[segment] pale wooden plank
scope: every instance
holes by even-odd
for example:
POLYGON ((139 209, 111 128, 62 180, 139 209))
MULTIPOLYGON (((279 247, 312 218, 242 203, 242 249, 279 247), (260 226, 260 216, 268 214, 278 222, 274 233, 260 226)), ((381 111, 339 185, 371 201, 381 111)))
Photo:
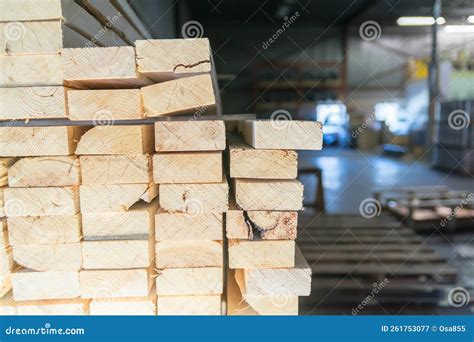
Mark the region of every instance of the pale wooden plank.
POLYGON ((222 242, 218 241, 202 240, 183 240, 179 241, 162 241, 156 242, 156 247, 155 251, 156 255, 156 268, 177 268, 200 267, 219 267, 223 266, 223 249, 222 242))
POLYGON ((302 150, 320 150, 322 147, 322 124, 318 122, 308 121, 298 121, 290 119, 286 121, 270 120, 262 120, 252 121, 248 120, 241 123, 241 130, 245 140, 248 144, 258 149, 279 149, 302 150))
POLYGON ((164 210, 172 212, 178 211, 185 212, 192 214, 198 214, 206 212, 225 212, 228 207, 228 187, 227 183, 224 179, 221 183, 195 184, 161 184, 159 190, 159 195, 160 205, 164 210))
POLYGON ((294 211, 246 211, 247 219, 244 215, 244 211, 232 207, 226 214, 226 235, 228 239, 242 239, 284 240, 294 240, 297 236, 297 227, 298 213, 294 211))
POLYGON ((158 201, 155 200, 149 204, 142 201, 132 206, 129 210, 120 212, 82 212, 82 232, 84 240, 99 240, 122 239, 131 239, 133 238, 148 239, 153 232, 155 224, 155 214, 158 208, 158 201))
POLYGON ((0 219, 0 298, 5 294, 11 289, 11 274, 14 268, 14 264, 11 246, 10 247, 6 221, 5 219, 0 219))
POLYGON ((212 120, 210 121, 202 121, 190 120, 177 122, 169 121, 155 122, 155 147, 156 151, 163 152, 194 151, 203 151, 224 150, 226 145, 225 138, 225 126, 223 121, 212 120))
POLYGON ((138 269, 110 270, 82 270, 79 275, 80 279, 81 295, 82 298, 111 298, 138 297, 147 296, 150 288, 149 274, 147 268, 140 268, 138 269))
POLYGON ((170 213, 161 209, 156 213, 155 220, 155 237, 156 241, 178 240, 212 240, 219 241, 223 240, 223 217, 222 213, 204 213, 192 215, 185 213, 170 213))
POLYGON ((8 182, 10 187, 36 187, 59 186, 71 186, 80 184, 80 178, 79 159, 75 156, 51 156, 49 157, 33 157, 21 158, 9 169, 8 182))
POLYGON ((76 146, 76 142, 79 138, 83 131, 83 128, 75 127, 61 127, 0 127, 0 156, 12 156, 16 157, 29 156, 41 156, 48 155, 52 156, 65 155, 69 155, 73 153, 76 146))
POLYGON ((79 272, 75 271, 59 271, 39 272, 24 270, 20 270, 12 274, 13 297, 15 301, 32 300, 57 299, 75 298, 80 296, 79 272))
POLYGON ((273 240, 252 241, 242 240, 229 240, 228 248, 229 254, 229 268, 233 269, 242 268, 270 268, 293 267, 295 266, 295 242, 290 240, 287 241, 283 240, 273 240))
POLYGON ((4 22, 13 21, 51 20, 58 20, 62 18, 61 0, 42 0, 41 6, 39 6, 37 1, 29 0, 0 0, 0 21, 4 22))
POLYGON ((229 140, 230 172, 231 178, 250 178, 273 179, 295 179, 297 176, 297 152, 290 150, 262 150, 256 149, 246 144, 239 139, 233 139, 229 140))
POLYGON ((133 47, 123 46, 115 47, 102 47, 63 49, 61 54, 64 73, 64 81, 66 85, 78 88, 133 88, 151 84, 151 81, 137 74, 135 59, 135 52, 133 47))
POLYGON ((157 314, 160 315, 221 315, 221 295, 204 295, 202 296, 158 296, 157 301, 157 314))
POLYGON ((245 210, 273 210, 294 211, 301 210, 303 206, 303 193, 304 187, 298 180, 272 180, 250 179, 235 179, 235 197, 238 206, 245 210))
POLYGON ((137 58, 138 72, 158 82, 166 81, 178 78, 194 76, 204 74, 210 74, 211 70, 210 47, 208 38, 196 38, 194 39, 159 39, 139 40, 135 42, 137 58))
POLYGON ((80 140, 77 146, 75 153, 79 155, 92 154, 100 155, 135 154, 142 154, 152 152, 154 143, 153 134, 153 126, 149 125, 137 126, 109 126, 96 126, 85 133, 80 140))
POLYGON ((43 216, 66 215, 73 215, 79 213, 79 193, 77 187, 40 187, 36 188, 4 188, 5 213, 7 217, 30 216, 43 216))
POLYGON ((85 213, 90 212, 119 212, 127 210, 138 201, 143 200, 146 202, 151 202, 158 194, 158 185, 146 184, 109 184, 105 185, 80 185, 80 196, 81 212, 85 213))
POLYGON ((280 294, 272 296, 264 296, 242 295, 240 288, 236 281, 234 274, 234 270, 229 270, 227 277, 227 294, 226 298, 227 308, 227 315, 231 316, 238 315, 246 316, 261 315, 298 315, 298 296, 280 294))
POLYGON ((148 30, 145 26, 142 21, 137 15, 134 9, 130 5, 127 0, 114 0, 114 6, 119 10, 126 20, 130 22, 140 33, 144 38, 151 38, 151 35, 148 30))
POLYGON ((20 54, 59 53, 63 45, 63 37, 60 19, 54 21, 10 22, 0 22, 0 30, 3 34, 0 37, 0 48, 3 53, 9 55, 20 54))
POLYGON ((106 90, 67 90, 68 115, 71 120, 83 120, 108 121, 112 122, 116 120, 139 119, 143 117, 143 111, 141 101, 140 90, 136 89, 110 89, 106 90))
POLYGON ((163 295, 198 295, 223 294, 223 267, 201 267, 199 268, 184 268, 166 269, 158 270, 158 274, 156 278, 156 292, 158 296, 163 295))
POLYGON ((312 275, 311 268, 297 247, 295 258, 295 267, 286 268, 236 269, 235 276, 239 281, 241 291, 244 295, 261 296, 276 296, 280 295, 285 296, 309 296, 311 291, 311 279, 312 275))
POLYGON ((118 241, 82 241, 83 269, 117 269, 140 268, 145 268, 149 267, 152 261, 152 251, 147 240, 122 240, 118 241))
POLYGON ((216 102, 211 76, 206 74, 168 81, 148 86, 141 88, 144 109, 146 117, 155 117, 165 115, 173 115, 196 112, 197 111, 202 112, 201 114, 215 110, 216 102))
POLYGON ((65 96, 65 92, 63 87, 16 87, 14 88, 0 88, 0 120, 28 119, 47 118, 67 118, 65 96))
POLYGON ((60 215, 56 216, 41 216, 13 217, 7 219, 9 230, 9 238, 11 246, 19 245, 42 244, 58 244, 79 242, 81 239, 81 219, 80 215, 60 215))
POLYGON ((36 54, 32 55, 18 55, 12 56, 4 55, 0 55, 0 69, 3 71, 0 74, 0 87, 44 86, 61 86, 63 83, 63 74, 61 64, 61 58, 59 54, 36 54))
POLYGON ((153 179, 155 183, 221 183, 223 177, 222 152, 218 151, 210 152, 188 152, 166 153, 158 153, 153 156, 153 179))
POLYGON ((137 154, 131 155, 86 155, 80 156, 80 164, 81 168, 82 184, 86 185, 101 184, 132 184, 147 183, 152 180, 152 159, 151 155, 137 154))
POLYGON ((80 270, 82 265, 82 252, 80 243, 67 243, 63 244, 45 244, 41 245, 37 244, 30 244, 26 245, 20 244, 16 244, 13 248, 13 255, 14 259, 17 264, 30 270, 45 272, 50 271, 71 271, 80 270))

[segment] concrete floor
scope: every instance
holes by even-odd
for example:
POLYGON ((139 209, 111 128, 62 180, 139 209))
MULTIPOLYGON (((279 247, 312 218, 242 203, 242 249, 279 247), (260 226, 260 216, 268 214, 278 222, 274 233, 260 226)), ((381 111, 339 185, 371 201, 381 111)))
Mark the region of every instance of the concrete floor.
MULTIPOLYGON (((327 214, 359 214, 359 205, 364 199, 373 197, 376 190, 381 189, 416 186, 447 186, 452 190, 460 190, 474 192, 474 184, 472 177, 438 170, 430 168, 429 161, 416 160, 409 157, 397 158, 376 153, 362 152, 355 149, 327 147, 320 151, 305 151, 299 152, 299 162, 300 168, 317 167, 322 169, 323 184, 325 197, 326 210, 327 214)), ((450 234, 439 232, 430 232, 422 234, 428 244, 448 260, 450 264, 458 269, 459 283, 468 288, 474 289, 474 254, 467 256, 461 250, 474 251, 474 223, 472 228, 463 231, 450 234)), ((461 310, 448 307, 419 307, 407 306, 401 297, 402 308, 398 307, 393 308, 373 307, 366 311, 365 314, 426 314, 460 314, 472 313, 474 309, 472 305, 465 307, 461 310)), ((315 177, 308 176, 300 179, 305 184, 305 200, 313 201, 316 185, 315 177)), ((326 308, 317 309, 311 314, 350 314, 350 308, 326 308)))
MULTIPOLYGON (((474 182, 471 177, 443 171, 432 169, 427 162, 405 158, 397 158, 374 153, 364 152, 354 149, 329 147, 319 151, 299 151, 299 162, 300 168, 314 166, 322 169, 326 208, 327 213, 358 213, 359 205, 363 199, 373 197, 375 190, 396 187, 447 185, 451 190, 460 190, 474 192, 474 182)), ((310 176, 300 179, 305 185, 305 196, 306 200, 312 200, 316 183, 315 178, 310 176)))

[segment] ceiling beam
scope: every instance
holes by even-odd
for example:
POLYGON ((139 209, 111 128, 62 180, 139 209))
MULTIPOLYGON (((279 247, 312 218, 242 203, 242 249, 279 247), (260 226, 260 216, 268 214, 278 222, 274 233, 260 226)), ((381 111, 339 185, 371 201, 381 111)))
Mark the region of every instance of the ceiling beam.
POLYGON ((366 0, 363 4, 357 7, 354 11, 350 11, 345 17, 341 18, 341 22, 342 26, 347 26, 351 24, 376 5, 382 0, 366 0))

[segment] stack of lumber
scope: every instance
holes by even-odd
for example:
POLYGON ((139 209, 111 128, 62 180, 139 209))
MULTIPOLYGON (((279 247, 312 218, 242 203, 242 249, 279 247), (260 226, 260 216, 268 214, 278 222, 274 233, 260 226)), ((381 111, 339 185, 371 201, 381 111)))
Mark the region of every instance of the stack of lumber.
MULTIPOLYGON (((0 119, 7 123, 0 127, 0 221, 2 232, 0 248, 0 289, 2 295, 12 289, 1 301, 1 312, 15 314, 156 314, 155 265, 155 215, 165 220, 191 220, 198 229, 207 230, 207 218, 216 230, 213 234, 182 237, 172 235, 176 222, 166 229, 157 225, 156 249, 161 250, 161 259, 156 261, 156 267, 164 266, 157 278, 161 290, 178 298, 163 296, 161 313, 184 312, 193 306, 195 313, 220 313, 223 280, 208 292, 197 287, 176 293, 166 289, 170 277, 185 277, 202 271, 198 267, 209 266, 196 281, 206 284, 208 275, 223 274, 222 215, 227 209, 227 184, 222 172, 222 152, 225 148, 225 131, 223 122, 197 121, 157 123, 155 128, 160 139, 155 148, 161 153, 154 158, 154 125, 139 122, 146 118, 182 114, 198 116, 219 111, 214 72, 211 67, 210 47, 207 39, 177 40, 137 40, 134 47, 124 46, 61 49, 60 40, 53 49, 43 47, 18 51, 11 48, 2 57, 2 77, 0 81, 0 119), (198 245, 202 240, 204 244, 199 265, 190 254, 179 262, 172 256, 183 247, 198 245), (153 159, 167 171, 174 165, 175 171, 162 174, 152 172, 153 159), (190 211, 202 202, 202 217, 190 211), (48 119, 47 124, 36 125, 32 119, 48 119), (158 197, 158 183, 163 183, 161 201, 158 197), (195 177, 195 163, 202 173, 195 177), (22 126, 15 125, 16 120, 26 120, 22 126), (207 255, 208 245, 216 255, 207 255), (170 214, 166 216, 163 208, 158 211, 160 203, 170 214), (182 194, 176 196, 176 187, 181 188, 182 194)), ((53 14, 31 6, 34 1, 8 2, 8 12, 26 11, 32 15, 22 26, 44 18, 46 23, 45 35, 59 33, 65 19, 59 6, 53 14), (49 27, 51 23, 58 24, 58 30, 49 27)), ((0 20, 24 20, 13 15, 0 20)))
POLYGON ((316 122, 288 121, 283 123, 276 121, 244 121, 241 125, 242 137, 233 137, 229 139, 229 148, 230 176, 233 180, 233 186, 235 201, 226 214, 226 235, 228 239, 228 247, 229 269, 227 293, 227 314, 232 315, 298 315, 298 296, 309 296, 311 288, 311 269, 296 245, 298 211, 303 208, 303 186, 297 179, 297 153, 293 150, 319 150, 322 146, 322 132, 320 124, 316 122))
POLYGON ((158 274, 156 279, 157 309, 159 315, 220 315, 224 278, 223 214, 228 209, 228 188, 227 181, 223 173, 222 152, 226 147, 224 121, 191 121, 178 122, 155 122, 156 153, 153 157, 153 178, 155 183, 159 183, 159 196, 160 208, 155 218, 156 228, 155 234, 156 244, 156 266, 158 274))

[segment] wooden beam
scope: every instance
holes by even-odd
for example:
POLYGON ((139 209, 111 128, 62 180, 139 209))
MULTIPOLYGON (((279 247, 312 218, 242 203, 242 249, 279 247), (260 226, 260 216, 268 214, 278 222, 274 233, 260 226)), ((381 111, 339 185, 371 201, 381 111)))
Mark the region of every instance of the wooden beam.
POLYGON ((285 268, 237 269, 234 274, 240 285, 241 292, 245 295, 260 296, 276 296, 280 295, 297 296, 309 296, 311 291, 311 279, 312 275, 311 268, 298 248, 296 248, 295 263, 295 267, 285 268))
POLYGON ((149 270, 145 268, 141 268, 137 269, 109 270, 82 270, 79 274, 80 279, 81 295, 82 298, 112 298, 135 297, 144 297, 148 295, 151 284, 149 270))
POLYGON ((216 102, 211 76, 206 74, 168 81, 148 86, 141 88, 144 109, 146 117, 155 117, 165 115, 175 115, 195 112, 202 116, 207 113, 211 113, 215 110, 216 102))
POLYGON ((56 216, 36 216, 14 217, 8 218, 8 223, 9 241, 12 246, 18 245, 43 244, 65 244, 79 242, 81 239, 81 217, 78 215, 60 215, 56 216))
POLYGON ((16 158, 0 158, 0 188, 5 186, 8 185, 8 171, 11 166, 16 162, 16 158))
POLYGON ((106 212, 119 212, 127 210, 133 205, 141 200, 150 203, 158 194, 158 185, 142 184, 109 184, 105 185, 81 185, 80 188, 81 213, 106 212))
POLYGON ((223 267, 223 249, 222 242, 218 241, 202 240, 182 240, 180 241, 164 241, 156 242, 156 247, 155 252, 157 257, 156 260, 156 268, 182 268, 205 267, 223 267))
POLYGON ((286 121, 270 120, 243 121, 240 128, 246 142, 253 147, 257 149, 280 149, 303 150, 320 150, 322 147, 322 124, 318 122, 308 121, 295 121, 290 119, 286 121))
POLYGON ((75 156, 51 156, 49 157, 32 157, 20 158, 15 164, 10 167, 8 177, 8 182, 10 187, 38 187, 61 186, 71 186, 80 184, 80 178, 79 159, 75 156))
POLYGON ((0 88, 0 120, 28 119, 45 118, 67 118, 65 96, 65 92, 63 87, 18 87, 16 88, 0 88))
POLYGON ((46 155, 53 156, 73 154, 76 147, 76 142, 80 137, 83 131, 82 127, 61 127, 0 127, 0 156, 12 156, 16 157, 29 156, 42 156, 46 155))
POLYGON ((203 295, 201 296, 158 296, 157 301, 157 315, 221 315, 221 295, 203 295))
POLYGON ((150 155, 139 154, 129 155, 86 155, 80 156, 81 173, 82 179, 82 184, 86 185, 103 184, 132 184, 147 183, 152 180, 152 159, 150 155))
POLYGON ((0 219, 0 298, 11 289, 11 273, 14 268, 14 264, 12 252, 12 249, 9 243, 9 240, 6 221, 5 219, 0 219))
POLYGON ((61 86, 63 83, 63 74, 61 64, 61 58, 59 54, 36 54, 32 55, 16 55, 12 56, 4 55, 0 55, 0 67, 2 71, 0 74, 0 87, 49 86, 61 86))
POLYGON ((234 239, 251 240, 255 239, 272 240, 292 240, 296 239, 297 233, 297 225, 298 213, 294 211, 247 211, 244 217, 244 211, 240 210, 235 207, 231 207, 226 214, 226 235, 228 239, 234 239))
POLYGON ((4 188, 5 213, 7 217, 34 216, 73 215, 79 213, 79 192, 77 186, 72 187, 48 187, 26 188, 4 188))
POLYGON ((26 54, 30 53, 34 54, 49 53, 59 53, 63 46, 63 37, 61 25, 61 20, 55 21, 43 21, 21 22, 0 22, 0 31, 4 33, 0 37, 0 48, 3 53, 8 55, 19 54, 26 54))
POLYGON ((37 1, 29 0, 17 1, 19 0, 0 0, 0 7, 2 10, 0 13, 0 22, 22 21, 45 20, 58 20, 62 18, 61 0, 44 0, 39 7, 37 1))
POLYGON ((221 183, 193 184, 161 184, 159 190, 159 195, 160 205, 164 210, 172 212, 178 211, 193 214, 198 214, 206 212, 225 212, 228 207, 228 187, 227 183, 224 179, 221 183))
POLYGON ((297 152, 290 150, 262 150, 256 149, 245 143, 240 139, 229 139, 230 175, 233 178, 246 178, 279 179, 295 179, 297 176, 297 152))
POLYGON ((82 252, 80 243, 68 243, 64 244, 45 244, 41 245, 37 244, 30 244, 26 245, 20 244, 16 244, 13 248, 13 256, 16 263, 21 266, 31 270, 43 272, 52 271, 73 271, 80 270, 82 265, 82 252))
POLYGON ((145 268, 149 267, 152 261, 152 255, 148 240, 120 240, 118 241, 82 241, 83 265, 83 269, 117 269, 140 268, 145 268))
POLYGON ((131 207, 129 210, 120 212, 82 212, 82 232, 84 240, 112 240, 119 239, 123 240, 128 239, 147 239, 152 235, 155 225, 155 214, 158 208, 158 200, 155 200, 149 204, 141 201, 131 207))
POLYGON ((142 154, 152 152, 154 143, 153 134, 153 127, 150 125, 144 125, 142 126, 96 126, 85 133, 80 140, 77 146, 75 153, 79 155, 83 155, 90 154, 100 155, 137 154, 142 154))
POLYGON ((151 81, 137 74, 135 59, 135 52, 133 47, 123 46, 120 47, 114 46, 112 47, 80 48, 70 49, 63 49, 61 53, 62 65, 64 72, 64 81, 66 85, 76 88, 134 88, 153 83, 151 81))
POLYGON ((32 300, 59 299, 75 298, 80 296, 79 272, 75 271, 59 271, 37 272, 24 269, 12 274, 13 297, 15 301, 32 300))
POLYGON ((208 38, 200 38, 196 39, 165 39, 139 40, 135 42, 137 58, 138 72, 141 74, 158 82, 168 81, 173 79, 194 76, 204 74, 210 74, 211 70, 210 47, 208 38))
POLYGON ((156 151, 163 152, 194 151, 205 151, 224 150, 226 146, 225 137, 225 126, 223 121, 202 121, 191 120, 178 122, 168 121, 155 122, 155 147, 156 151))
POLYGON ((229 249, 229 268, 233 269, 240 268, 270 268, 293 267, 295 266, 295 242, 290 240, 273 241, 269 240, 263 241, 229 240, 228 251, 229 249))
POLYGON ((222 213, 204 213, 192 215, 185 213, 171 213, 161 209, 156 213, 155 222, 155 237, 156 241, 181 240, 200 240, 198 239, 219 241, 223 240, 223 217, 222 213))
POLYGON ((271 210, 294 211, 301 210, 303 205, 303 193, 304 187, 298 180, 273 180, 249 179, 235 179, 235 197, 238 206, 244 210, 271 210))
POLYGON ((146 297, 137 297, 106 299, 93 299, 90 304, 89 315, 122 315, 126 316, 137 315, 142 316, 147 315, 156 316, 156 296, 150 295, 146 297))
POLYGON ((188 152, 166 153, 158 153, 153 156, 153 179, 155 183, 221 183, 223 178, 222 152, 218 151, 212 152, 188 152))
POLYGON ((139 89, 114 89, 112 90, 71 90, 67 91, 68 114, 70 120, 79 120, 110 121, 132 119, 138 119, 143 118, 143 112, 140 93, 139 89))
POLYGON ((201 267, 199 268, 179 268, 159 270, 156 279, 156 292, 158 296, 165 295, 200 295, 223 294, 223 267, 201 267))

